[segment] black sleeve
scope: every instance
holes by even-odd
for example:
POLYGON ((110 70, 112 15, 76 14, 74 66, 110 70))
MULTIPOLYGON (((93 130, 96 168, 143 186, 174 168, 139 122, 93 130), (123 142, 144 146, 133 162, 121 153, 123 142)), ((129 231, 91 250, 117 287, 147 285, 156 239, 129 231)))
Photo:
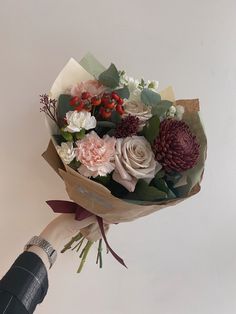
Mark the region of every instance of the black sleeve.
POLYGON ((44 264, 40 258, 35 254, 31 252, 25 252, 19 256, 10 269, 0 282, 0 314, 29 314, 33 313, 37 305, 42 302, 47 292, 48 288, 48 280, 47 271, 44 264))

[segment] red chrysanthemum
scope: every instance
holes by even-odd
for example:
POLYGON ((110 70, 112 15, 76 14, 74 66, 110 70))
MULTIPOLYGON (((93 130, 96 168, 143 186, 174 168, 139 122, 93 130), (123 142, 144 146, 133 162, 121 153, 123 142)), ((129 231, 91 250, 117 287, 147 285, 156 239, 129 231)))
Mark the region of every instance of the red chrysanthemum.
POLYGON ((125 137, 136 135, 138 131, 140 122, 138 117, 137 117, 129 115, 128 116, 122 119, 118 124, 115 131, 115 135, 113 135, 117 138, 127 138, 125 137))
POLYGON ((194 167, 196 164, 199 157, 199 150, 200 146, 197 141, 196 136, 193 135, 189 127, 185 122, 172 119, 166 119, 160 123, 160 129, 159 136, 155 140, 153 146, 153 151, 155 155, 155 159, 163 166, 164 170, 168 172, 174 171, 181 172, 194 167))

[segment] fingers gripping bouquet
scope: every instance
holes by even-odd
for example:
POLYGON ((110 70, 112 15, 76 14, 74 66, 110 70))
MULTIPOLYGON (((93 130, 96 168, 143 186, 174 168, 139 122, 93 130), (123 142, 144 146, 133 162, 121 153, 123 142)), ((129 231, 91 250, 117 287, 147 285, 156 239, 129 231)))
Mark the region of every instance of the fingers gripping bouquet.
POLYGON ((106 234, 110 225, 130 221, 150 214, 160 209, 176 204, 200 191, 200 182, 203 174, 206 155, 206 139, 199 115, 199 103, 197 99, 175 101, 173 92, 170 87, 158 93, 158 82, 152 81, 136 80, 127 76, 124 71, 118 71, 113 63, 107 70, 89 53, 78 64, 73 58, 68 62, 55 81, 48 95, 41 95, 41 110, 45 113, 46 121, 50 131, 51 140, 43 156, 64 181, 70 201, 56 200, 46 201, 56 213, 75 213, 75 218, 81 222, 81 230, 65 247, 62 252, 71 248, 80 251, 81 262, 78 272, 82 269, 90 248, 94 243, 98 241, 98 253, 97 262, 102 268, 102 242, 105 241, 107 249, 117 260, 125 266, 124 262, 112 249, 107 241, 106 234))

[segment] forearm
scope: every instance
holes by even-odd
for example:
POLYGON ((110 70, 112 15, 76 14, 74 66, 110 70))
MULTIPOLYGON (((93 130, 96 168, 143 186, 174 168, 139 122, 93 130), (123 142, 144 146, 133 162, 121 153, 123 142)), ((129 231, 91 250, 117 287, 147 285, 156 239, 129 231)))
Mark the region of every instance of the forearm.
POLYGON ((12 314, 29 313, 30 314, 34 312, 36 306, 43 301, 48 289, 48 282, 47 271, 41 259, 36 255, 31 252, 24 252, 18 257, 12 266, 0 282, 0 309, 0 313, 12 313, 12 314))

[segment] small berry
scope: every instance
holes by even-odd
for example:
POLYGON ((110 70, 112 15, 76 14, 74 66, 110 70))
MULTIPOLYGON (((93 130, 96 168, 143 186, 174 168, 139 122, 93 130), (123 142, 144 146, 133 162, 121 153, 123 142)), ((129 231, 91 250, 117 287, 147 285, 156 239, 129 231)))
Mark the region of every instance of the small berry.
POLYGON ((125 102, 123 100, 120 96, 119 99, 117 101, 118 104, 121 105, 125 102))
POLYGON ((82 99, 85 100, 90 98, 91 96, 92 95, 88 92, 83 92, 81 96, 82 99))
POLYGON ((117 93, 113 92, 112 93, 111 95, 114 100, 118 101, 120 98, 120 97, 117 93))
POLYGON ((77 104, 79 101, 79 97, 75 96, 76 97, 71 98, 69 104, 72 106, 78 105, 77 104))
POLYGON ((92 105, 95 106, 99 106, 101 103, 101 98, 97 97, 99 96, 94 96, 91 100, 92 105))
POLYGON ((121 115, 123 115, 125 111, 123 107, 121 106, 123 105, 118 104, 116 107, 116 111, 121 115))
POLYGON ((82 101, 80 101, 79 104, 75 109, 75 110, 80 111, 84 108, 84 102, 82 101))
POLYGON ((101 99, 102 104, 106 105, 107 104, 111 102, 111 101, 110 97, 106 96, 103 96, 101 99))
POLYGON ((115 107, 115 103, 114 102, 110 102, 106 104, 105 103, 105 108, 112 109, 115 107))
POLYGON ((102 117, 102 118, 106 119, 110 118, 110 117, 112 113, 110 110, 108 111, 103 107, 101 107, 99 111, 99 112, 102 117))

